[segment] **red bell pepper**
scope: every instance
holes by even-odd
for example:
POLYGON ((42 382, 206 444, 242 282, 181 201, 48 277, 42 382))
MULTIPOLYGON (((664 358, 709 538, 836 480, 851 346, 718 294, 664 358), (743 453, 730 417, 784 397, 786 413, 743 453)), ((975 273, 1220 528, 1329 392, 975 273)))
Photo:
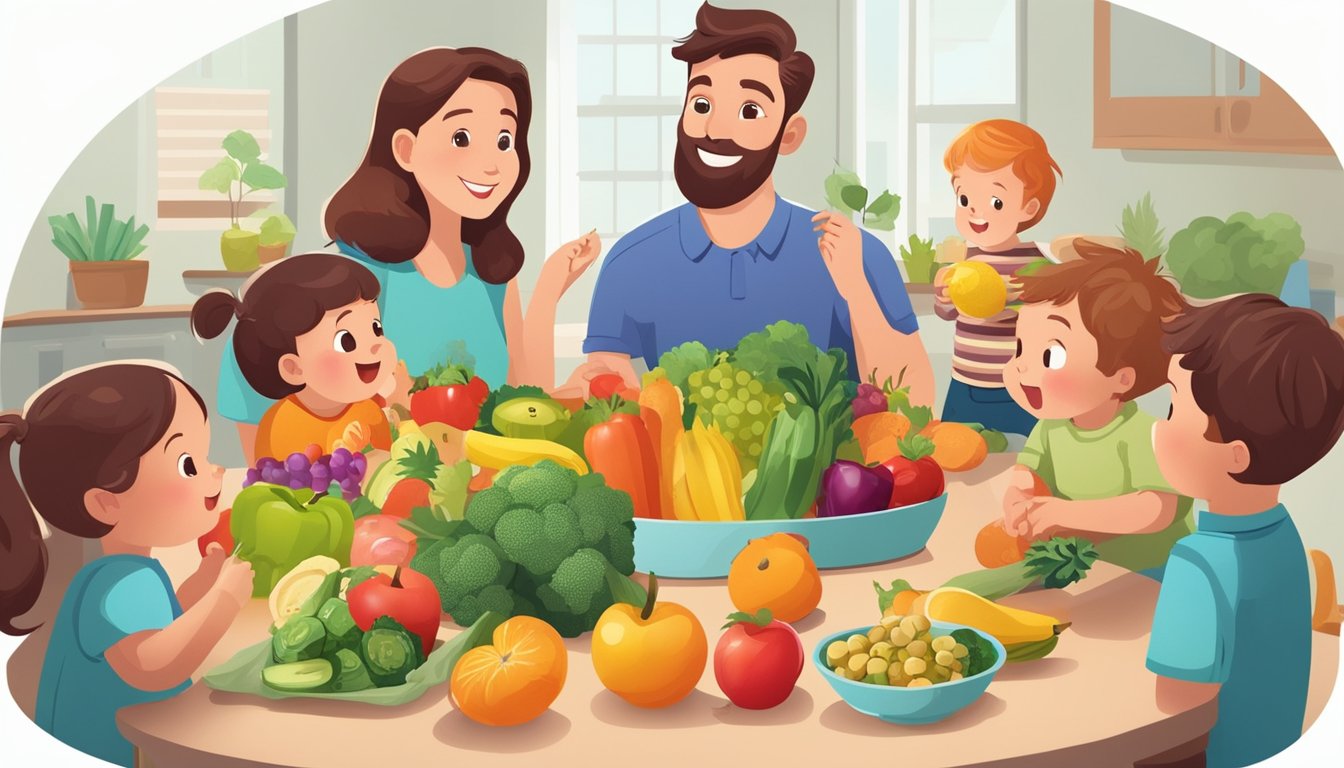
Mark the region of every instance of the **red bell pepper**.
POLYGON ((473 373, 472 369, 464 365, 452 364, 434 368, 417 378, 411 390, 411 417, 417 424, 434 423, 443 423, 463 431, 473 429, 477 424, 481 408, 489 394, 489 386, 473 373))
POLYGON ((614 397, 608 400, 593 401, 589 406, 599 409, 603 420, 588 430, 584 438, 584 452, 592 471, 603 475, 609 487, 626 492, 631 498, 635 517, 646 518, 662 517, 660 509, 659 470, 653 443, 644 423, 637 414, 637 406, 614 397))

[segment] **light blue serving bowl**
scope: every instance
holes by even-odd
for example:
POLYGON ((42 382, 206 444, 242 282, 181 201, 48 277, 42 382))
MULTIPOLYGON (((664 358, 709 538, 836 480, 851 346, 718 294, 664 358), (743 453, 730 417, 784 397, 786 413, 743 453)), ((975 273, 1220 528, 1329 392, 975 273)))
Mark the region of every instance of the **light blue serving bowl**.
POLYGON ((796 533, 808 539, 810 555, 820 569, 844 568, 884 562, 908 556, 924 548, 941 518, 946 502, 945 494, 930 501, 883 511, 841 517, 773 520, 700 522, 636 518, 635 523, 635 570, 670 578, 723 578, 727 576, 733 559, 751 540, 779 532, 796 533))
MULTIPOLYGON (((916 688, 893 687, 853 681, 842 677, 826 666, 825 659, 826 648, 835 640, 843 640, 854 634, 864 634, 872 627, 864 627, 830 635, 820 642, 814 651, 812 659, 822 676, 849 706, 861 713, 892 723, 911 725, 927 724, 942 720, 970 705, 982 695, 1006 660, 1006 651, 1000 642, 986 633, 971 629, 991 642, 998 656, 992 667, 973 676, 954 681, 916 688)), ((968 627, 932 620, 931 627, 935 637, 968 627)))

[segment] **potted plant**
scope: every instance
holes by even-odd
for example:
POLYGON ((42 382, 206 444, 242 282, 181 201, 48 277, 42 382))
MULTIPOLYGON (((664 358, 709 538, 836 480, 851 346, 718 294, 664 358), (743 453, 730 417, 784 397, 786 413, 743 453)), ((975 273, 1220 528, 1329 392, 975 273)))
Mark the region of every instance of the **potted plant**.
POLYGON ((251 192, 264 189, 281 189, 287 185, 286 177, 277 169, 261 161, 259 144, 251 134, 239 129, 225 137, 221 144, 227 155, 201 175, 198 188, 219 192, 229 198, 231 227, 221 235, 221 253, 226 269, 241 272, 255 270, 259 264, 258 248, 260 244, 260 234, 242 229, 239 224, 239 208, 244 197, 251 192), (238 193, 234 197, 235 184, 238 193))
POLYGON ((1172 237, 1164 258, 1166 265, 1180 285, 1183 293, 1194 299, 1212 299, 1240 293, 1259 292, 1282 297, 1286 303, 1302 306, 1309 305, 1305 268, 1307 263, 1300 261, 1305 248, 1299 223, 1288 214, 1274 213, 1259 219, 1246 211, 1231 215, 1226 221, 1211 216, 1199 217, 1172 237))
POLYGON ((146 224, 136 227, 134 215, 126 221, 117 220, 113 204, 103 204, 100 211, 92 196, 86 196, 86 221, 82 226, 74 213, 48 217, 53 235, 52 242, 67 258, 77 299, 84 309, 109 309, 134 307, 143 304, 147 284, 148 262, 134 259, 147 248, 141 242, 150 229, 146 224))
POLYGON ((283 213, 267 213, 262 221, 259 230, 258 259, 261 264, 271 263, 285 257, 296 234, 296 230, 292 221, 283 213))
POLYGON ((936 250, 931 239, 921 239, 915 234, 911 234, 908 241, 908 245, 901 245, 899 249, 900 257, 906 269, 907 282, 911 284, 931 284, 940 265, 936 260, 936 250))

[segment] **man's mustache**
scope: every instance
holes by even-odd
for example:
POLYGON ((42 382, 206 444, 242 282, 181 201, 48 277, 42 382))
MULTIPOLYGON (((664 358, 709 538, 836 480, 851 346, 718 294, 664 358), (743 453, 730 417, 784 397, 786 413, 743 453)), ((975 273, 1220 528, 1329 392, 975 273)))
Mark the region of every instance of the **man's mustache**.
POLYGON ((715 154, 728 155, 746 155, 752 151, 745 148, 730 139, 693 138, 688 136, 692 144, 696 147, 715 154))

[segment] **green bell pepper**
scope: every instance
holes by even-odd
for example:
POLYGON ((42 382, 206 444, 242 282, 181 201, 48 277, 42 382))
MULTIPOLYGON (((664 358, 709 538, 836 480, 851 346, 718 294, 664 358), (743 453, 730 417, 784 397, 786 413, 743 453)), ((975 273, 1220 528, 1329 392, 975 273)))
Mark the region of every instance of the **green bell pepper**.
POLYGON ((267 597, 281 578, 299 563, 310 557, 321 555, 333 558, 343 567, 348 566, 353 535, 353 516, 350 506, 338 496, 324 495, 318 496, 308 489, 295 490, 271 484, 258 483, 243 489, 234 500, 229 528, 239 547, 238 557, 251 563, 255 574, 253 597, 267 597))

